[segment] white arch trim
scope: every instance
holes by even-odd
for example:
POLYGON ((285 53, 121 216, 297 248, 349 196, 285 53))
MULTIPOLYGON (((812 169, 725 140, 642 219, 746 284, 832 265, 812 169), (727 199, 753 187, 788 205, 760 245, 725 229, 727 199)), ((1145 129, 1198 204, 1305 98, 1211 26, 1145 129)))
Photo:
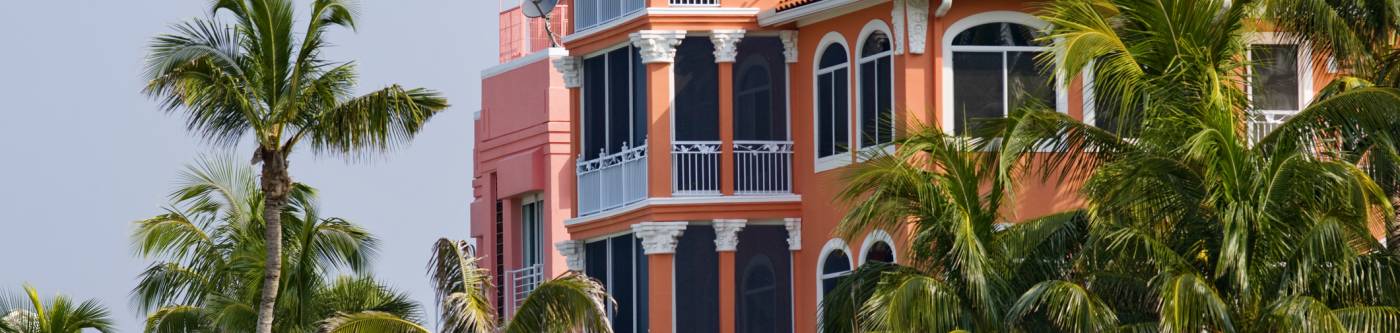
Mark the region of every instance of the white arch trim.
MULTIPOLYGON (((953 134, 955 126, 954 111, 955 106, 953 95, 952 42, 959 34, 968 29, 981 25, 991 23, 1012 23, 1024 25, 1036 29, 1044 30, 1050 28, 1050 24, 1030 14, 1016 11, 989 11, 968 16, 953 23, 944 34, 941 43, 943 60, 940 72, 940 105, 941 126, 945 133, 953 134)), ((1056 110, 1061 113, 1068 113, 1068 89, 1064 75, 1056 75, 1056 110)))
POLYGON ((854 147, 851 132, 852 123, 851 108, 853 101, 851 90, 851 78, 854 72, 851 68, 855 57, 845 36, 834 30, 824 35, 813 53, 812 64, 812 86, 811 103, 812 142, 813 156, 819 156, 814 161, 814 170, 818 173, 848 165, 852 163, 851 152, 825 157, 819 157, 820 146, 818 142, 820 138, 819 107, 820 91, 819 82, 816 78, 821 68, 820 60, 828 46, 840 45, 846 54, 847 58, 846 66, 848 75, 845 79, 847 83, 847 104, 846 109, 847 127, 846 147, 854 147))
POLYGON ((876 242, 884 242, 889 246, 894 257, 895 263, 898 263, 898 251, 896 247, 893 238, 890 234, 883 230, 876 229, 868 234, 861 244, 861 248, 859 256, 859 262, 862 266, 866 263, 869 252, 876 242))
MULTIPOLYGON (((833 238, 825 244, 820 253, 816 266, 815 276, 816 280, 816 290, 819 302, 824 299, 823 276, 824 265, 828 255, 837 250, 844 251, 849 261, 852 257, 852 251, 846 242, 840 238, 833 238)), ((854 262, 850 262, 850 269, 853 270, 857 267, 854 262)))

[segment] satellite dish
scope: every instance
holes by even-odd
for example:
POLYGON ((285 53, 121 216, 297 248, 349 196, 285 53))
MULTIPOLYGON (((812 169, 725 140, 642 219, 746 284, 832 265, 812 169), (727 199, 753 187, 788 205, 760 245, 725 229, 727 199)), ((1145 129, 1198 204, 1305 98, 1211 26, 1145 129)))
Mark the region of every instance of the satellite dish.
POLYGON ((545 17, 552 13, 559 0, 521 0, 521 6, 524 16, 531 18, 536 18, 545 17))

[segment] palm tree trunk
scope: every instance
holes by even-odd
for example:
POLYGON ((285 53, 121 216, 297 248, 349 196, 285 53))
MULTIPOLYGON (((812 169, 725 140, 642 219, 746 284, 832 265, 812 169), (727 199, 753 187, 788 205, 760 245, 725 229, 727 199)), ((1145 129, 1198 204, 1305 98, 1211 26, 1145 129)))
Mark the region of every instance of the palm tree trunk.
POLYGON ((261 185, 264 195, 264 209, 266 257, 256 328, 256 333, 271 333, 273 327, 275 307, 279 290, 282 265, 282 238, 281 213, 287 203, 291 180, 287 170, 287 161, 279 149, 261 149, 262 169, 261 185))

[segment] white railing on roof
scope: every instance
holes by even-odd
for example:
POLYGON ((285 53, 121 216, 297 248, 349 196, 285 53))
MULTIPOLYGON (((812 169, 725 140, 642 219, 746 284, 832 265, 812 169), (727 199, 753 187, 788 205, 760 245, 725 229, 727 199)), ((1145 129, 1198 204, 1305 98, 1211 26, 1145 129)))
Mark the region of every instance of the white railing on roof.
POLYGON ((673 6, 716 6, 720 5, 720 0, 670 0, 669 4, 673 6))
POLYGON ((793 141, 734 141, 735 174, 735 188, 736 194, 760 194, 791 193, 793 141))
POLYGON ((601 25, 628 15, 643 9, 645 0, 576 0, 573 7, 574 15, 575 32, 583 31, 593 27, 601 25))
POLYGON ((720 191, 720 167, 721 141, 677 141, 672 144, 672 159, 673 171, 672 176, 673 194, 680 195, 718 195, 720 191))
POLYGON ((543 282, 544 272, 542 265, 534 265, 507 272, 508 278, 511 283, 510 289, 513 295, 512 302, 512 312, 524 303, 525 299, 543 282))
POLYGON ((581 156, 576 164, 579 216, 586 216, 640 201, 646 197, 648 180, 647 145, 644 143, 635 147, 624 146, 620 152, 585 161, 581 156))

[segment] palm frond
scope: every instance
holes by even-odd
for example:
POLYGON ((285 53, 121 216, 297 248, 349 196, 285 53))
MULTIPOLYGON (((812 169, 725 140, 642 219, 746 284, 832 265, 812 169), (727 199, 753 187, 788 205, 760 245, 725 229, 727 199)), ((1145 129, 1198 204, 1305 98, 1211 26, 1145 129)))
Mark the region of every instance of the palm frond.
POLYGON ((574 272, 568 272, 563 275, 539 285, 516 310, 504 332, 513 333, 582 331, 587 332, 612 332, 607 309, 616 303, 606 292, 604 286, 592 279, 574 272))

